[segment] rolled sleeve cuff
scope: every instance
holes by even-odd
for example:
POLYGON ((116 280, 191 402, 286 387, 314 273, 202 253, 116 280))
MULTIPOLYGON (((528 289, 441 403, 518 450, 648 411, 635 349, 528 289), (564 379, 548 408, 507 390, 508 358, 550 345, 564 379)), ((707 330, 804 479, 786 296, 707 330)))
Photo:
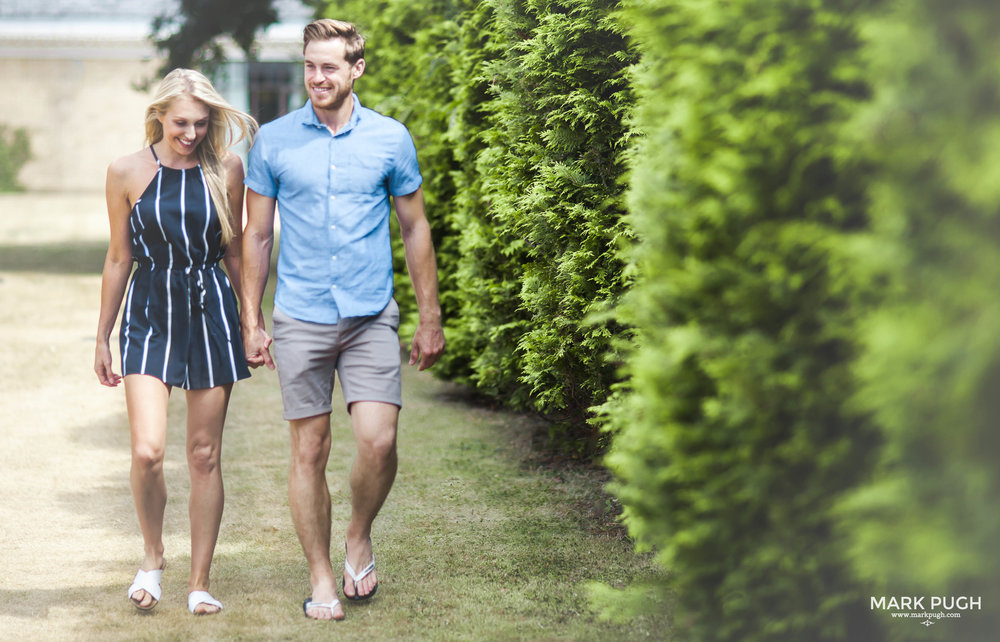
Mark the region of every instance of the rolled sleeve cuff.
POLYGON ((245 178, 244 183, 246 187, 263 196, 273 198, 277 196, 277 189, 271 184, 253 179, 253 178, 249 176, 245 178))

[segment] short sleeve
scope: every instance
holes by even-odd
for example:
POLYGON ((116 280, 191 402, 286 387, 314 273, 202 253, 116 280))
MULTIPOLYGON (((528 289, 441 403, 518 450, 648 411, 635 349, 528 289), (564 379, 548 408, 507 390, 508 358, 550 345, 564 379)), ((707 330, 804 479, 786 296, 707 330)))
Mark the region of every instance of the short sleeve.
POLYGON ((422 177, 420 173, 416 149, 409 132, 403 126, 401 130, 400 139, 393 168, 390 174, 388 183, 389 193, 393 196, 404 196, 414 192, 422 185, 422 177))
POLYGON ((248 158, 248 170, 244 183, 250 189, 263 196, 273 198, 277 196, 278 186, 266 154, 266 144, 264 132, 261 130, 250 151, 248 158))

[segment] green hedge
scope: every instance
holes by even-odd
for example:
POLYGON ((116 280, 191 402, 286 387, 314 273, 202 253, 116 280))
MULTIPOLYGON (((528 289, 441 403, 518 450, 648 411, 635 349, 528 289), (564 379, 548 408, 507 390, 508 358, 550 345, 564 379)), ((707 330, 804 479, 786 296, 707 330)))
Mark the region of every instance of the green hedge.
POLYGON ((630 219, 640 243, 635 253, 637 283, 623 312, 639 333, 628 364, 630 391, 609 410, 611 428, 617 432, 608 462, 615 472, 629 530, 640 543, 655 550, 676 594, 678 640, 869 640, 877 635, 864 589, 850 574, 845 543, 835 535, 835 503, 868 476, 879 436, 865 415, 844 407, 856 390, 850 366, 858 351, 858 325, 872 293, 852 260, 868 223, 865 193, 867 169, 844 139, 844 124, 869 95, 859 61, 858 2, 646 0, 633 2, 627 16, 642 50, 637 123, 643 137, 634 155, 629 201, 630 219))
MULTIPOLYGON (((574 430, 569 436, 591 438, 597 433, 587 424, 593 405, 602 403, 616 377, 611 338, 622 331, 612 320, 592 320, 615 303, 628 284, 615 246, 630 234, 623 221, 623 153, 629 140, 626 119, 632 103, 626 71, 634 60, 620 26, 611 17, 617 2, 584 0, 461 2, 385 0, 366 4, 353 2, 326 9, 331 18, 349 10, 369 37, 369 71, 357 87, 364 102, 407 123, 415 137, 425 177, 429 214, 436 232, 449 349, 438 371, 444 376, 473 384, 481 393, 509 406, 533 409, 574 430)), ((401 278, 396 285, 406 307, 408 287, 401 278)))
MULTIPOLYGON (((406 122, 417 141, 437 247, 449 346, 437 374, 472 385, 500 403, 539 411, 581 434, 613 387, 619 391, 603 408, 614 447, 609 457, 631 535, 659 558, 670 580, 625 594, 646 609, 674 601, 677 640, 989 639, 997 628, 1000 575, 1000 473, 991 458, 997 449, 995 382, 1000 381, 998 205, 1000 58, 1000 10, 980 1, 784 0, 629 0, 623 17, 616 2, 592 0, 347 0, 325 14, 357 21, 370 39, 369 71, 357 87, 365 103, 406 122), (904 624, 870 608, 871 595, 980 595, 985 609, 931 628, 904 624), (625 262, 617 248, 637 239, 625 262)), ((629 612, 619 591, 599 591, 604 612, 629 612)), ((403 311, 413 311, 405 278, 397 281, 403 311)))
POLYGON ((860 488, 847 505, 843 532, 854 541, 855 571, 875 585, 878 595, 981 596, 982 610, 965 611, 960 620, 944 620, 924 632, 892 626, 893 639, 995 640, 1000 626, 1000 470, 995 459, 1000 450, 1000 331, 1000 183, 995 176, 1000 163, 1000 41, 1000 5, 964 0, 947 3, 916 0, 893 5, 892 11, 873 20, 867 28, 875 99, 871 108, 857 115, 855 131, 871 148, 880 165, 873 206, 875 229, 869 261, 889 283, 889 298, 866 325, 867 350, 857 369, 864 386, 857 397, 860 407, 875 414, 887 442, 875 481, 860 488))
POLYGON ((602 401, 616 375, 608 356, 614 325, 587 320, 615 302, 625 287, 623 267, 614 250, 619 239, 630 234, 622 221, 622 154, 628 137, 625 119, 632 103, 625 71, 633 58, 619 27, 608 17, 616 3, 591 1, 483 3, 492 10, 490 44, 497 57, 488 58, 471 79, 474 91, 488 81, 488 99, 478 107, 486 128, 478 136, 485 146, 476 152, 475 181, 481 191, 464 217, 478 219, 469 232, 463 231, 463 252, 459 261, 460 289, 466 298, 460 315, 448 329, 473 348, 470 379, 481 391, 516 406, 533 408, 571 426, 583 427, 593 405, 602 401))

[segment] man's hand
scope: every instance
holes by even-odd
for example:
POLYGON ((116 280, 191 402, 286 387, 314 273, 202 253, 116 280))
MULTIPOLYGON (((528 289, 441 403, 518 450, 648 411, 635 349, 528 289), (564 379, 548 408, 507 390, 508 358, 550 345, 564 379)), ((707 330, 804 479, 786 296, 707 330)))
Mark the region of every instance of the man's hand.
POLYGON ((259 324, 251 327, 243 326, 243 341, 245 354, 249 367, 256 368, 262 365, 266 365, 269 369, 274 370, 275 366, 273 360, 269 351, 269 347, 272 341, 270 336, 265 332, 263 324, 259 324))
POLYGON ((423 370, 432 366, 438 359, 445 349, 445 338, 440 321, 428 322, 420 320, 412 342, 412 347, 409 360, 410 365, 418 365, 418 370, 423 370))

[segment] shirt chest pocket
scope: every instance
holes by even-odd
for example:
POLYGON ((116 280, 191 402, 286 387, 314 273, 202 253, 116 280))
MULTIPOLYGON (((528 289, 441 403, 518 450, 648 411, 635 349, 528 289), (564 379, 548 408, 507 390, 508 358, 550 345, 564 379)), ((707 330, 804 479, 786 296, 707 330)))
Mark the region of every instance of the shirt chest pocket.
POLYGON ((339 187, 343 191, 362 194, 372 194, 385 190, 386 171, 383 164, 376 158, 357 158, 347 162, 343 168, 344 172, 337 172, 344 181, 339 187))

